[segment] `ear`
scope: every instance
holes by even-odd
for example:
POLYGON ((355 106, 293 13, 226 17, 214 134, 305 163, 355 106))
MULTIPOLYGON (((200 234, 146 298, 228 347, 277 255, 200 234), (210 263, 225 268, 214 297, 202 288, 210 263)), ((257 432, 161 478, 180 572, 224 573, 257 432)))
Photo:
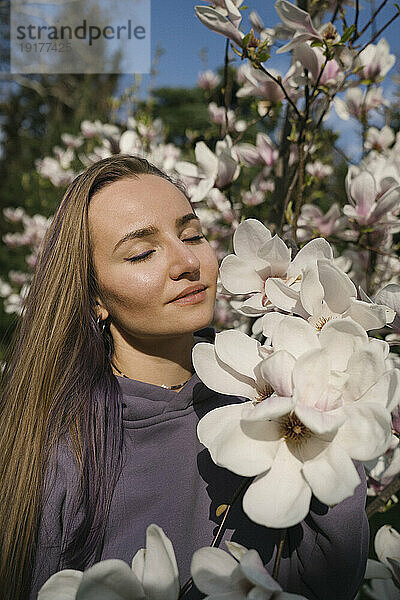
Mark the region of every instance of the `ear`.
POLYGON ((99 298, 96 298, 95 307, 96 315, 98 318, 99 316, 101 320, 105 320, 108 318, 109 314, 108 310, 104 306, 99 298))

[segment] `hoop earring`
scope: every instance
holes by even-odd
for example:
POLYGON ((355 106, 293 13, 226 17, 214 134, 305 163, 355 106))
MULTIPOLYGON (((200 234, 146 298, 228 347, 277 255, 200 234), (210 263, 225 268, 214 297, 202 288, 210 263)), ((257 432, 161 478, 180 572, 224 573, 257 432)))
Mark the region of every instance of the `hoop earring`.
POLYGON ((98 316, 96 322, 97 326, 99 329, 102 335, 105 329, 106 324, 105 320, 101 320, 101 318, 102 317, 98 316))

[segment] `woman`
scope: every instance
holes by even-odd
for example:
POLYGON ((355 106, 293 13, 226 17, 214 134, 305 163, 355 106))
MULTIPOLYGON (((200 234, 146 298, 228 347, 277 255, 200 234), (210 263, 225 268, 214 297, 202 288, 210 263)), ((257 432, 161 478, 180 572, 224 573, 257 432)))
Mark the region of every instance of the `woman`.
MULTIPOLYGON (((1 455, 1 592, 6 599, 33 598, 50 575, 63 568, 82 569, 105 558, 121 558, 129 562, 137 550, 144 545, 146 527, 153 522, 161 526, 174 545, 182 583, 188 578, 191 555, 199 547, 210 544, 220 519, 215 513, 218 506, 228 501, 243 479, 215 465, 196 437, 196 423, 207 411, 242 399, 219 395, 205 387, 192 371, 191 350, 197 339, 213 335, 205 327, 211 322, 216 291, 217 263, 213 251, 202 235, 200 224, 181 186, 143 159, 119 155, 99 161, 76 178, 67 191, 48 231, 3 377, 1 455)), ((364 572, 368 541, 368 524, 364 512, 365 476, 355 495, 331 510, 315 500, 305 521, 287 532, 279 579, 286 590, 305 594, 309 599, 353 598, 364 572)), ((280 533, 255 524, 243 514, 240 497, 230 514, 223 537, 257 549, 270 570, 280 533)), ((193 589, 190 598, 201 597, 193 589)))

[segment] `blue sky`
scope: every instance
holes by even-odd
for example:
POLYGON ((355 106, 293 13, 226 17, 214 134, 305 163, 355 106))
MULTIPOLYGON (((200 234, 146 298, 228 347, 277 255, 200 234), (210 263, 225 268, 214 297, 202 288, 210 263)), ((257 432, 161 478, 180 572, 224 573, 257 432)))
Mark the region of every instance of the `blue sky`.
MULTIPOLYGON (((187 0, 151 0, 151 44, 153 57, 157 43, 161 45, 165 51, 159 65, 159 71, 156 81, 156 86, 191 86, 196 84, 198 72, 204 68, 200 55, 202 49, 206 51, 208 59, 207 68, 215 69, 223 64, 225 38, 209 30, 199 21, 194 12, 194 4, 207 5, 207 2, 187 0)), ((274 7, 274 2, 269 0, 244 0, 243 4, 249 6, 243 13, 244 25, 240 28, 246 32, 250 30, 246 16, 252 10, 256 10, 263 20, 266 26, 273 26, 280 21, 274 7)), ((390 44, 392 52, 400 56, 400 17, 389 29, 385 35, 390 44)), ((391 1, 378 17, 378 28, 384 24, 388 18, 396 12, 391 1)), ((365 22, 365 18, 370 15, 370 2, 360 0, 363 7, 360 16, 360 21, 365 22)), ((270 62, 271 66, 278 68, 286 63, 287 57, 283 56, 279 59, 273 57, 270 62)), ((143 88, 148 85, 149 75, 143 75, 143 88)), ((381 2, 376 1, 376 7, 381 2)))
MULTIPOLYGON (((165 86, 188 87, 196 85, 198 73, 206 68, 214 70, 223 64, 225 41, 224 37, 207 29, 197 18, 194 11, 194 4, 207 5, 207 2, 187 0, 151 0, 151 39, 152 57, 158 43, 165 51, 159 62, 158 73, 154 83, 155 87, 165 86), (202 52, 206 57, 206 63, 201 59, 202 52)), ((357 132, 357 123, 353 120, 341 121, 332 110, 328 125, 341 132, 341 146, 355 158, 359 152, 359 136, 357 132)), ((246 0, 242 3, 249 8, 243 11, 242 31, 247 32, 251 29, 247 15, 253 10, 257 11, 266 26, 273 26, 280 21, 275 9, 274 2, 269 0, 246 0)), ((391 98, 395 86, 390 76, 400 72, 400 17, 383 34, 389 42, 391 50, 397 57, 397 62, 384 81, 385 97, 391 98)), ((272 55, 268 65, 284 73, 290 64, 290 54, 272 55)), ((378 31, 396 11, 391 1, 378 16, 376 25, 378 31)), ((367 0, 360 0, 361 9, 359 20, 361 25, 369 20, 371 12, 371 2, 367 0)), ((149 75, 142 75, 141 96, 145 98, 150 79, 149 75)), ((124 85, 131 85, 133 76, 126 76, 123 81, 124 85)), ((348 22, 352 22, 352 9, 348 10, 348 22)), ((365 35, 360 39, 364 44, 369 38, 365 35)), ((379 6, 380 2, 376 0, 375 7, 379 6)), ((241 64, 237 56, 237 67, 241 64)))

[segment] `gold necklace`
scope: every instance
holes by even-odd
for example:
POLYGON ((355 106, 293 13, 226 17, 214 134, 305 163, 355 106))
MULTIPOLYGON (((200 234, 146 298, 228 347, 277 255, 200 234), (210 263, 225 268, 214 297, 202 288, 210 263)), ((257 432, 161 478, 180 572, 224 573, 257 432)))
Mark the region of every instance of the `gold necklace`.
MULTIPOLYGON (((173 390, 181 388, 191 379, 192 375, 185 381, 185 382, 171 386, 167 386, 163 384, 159 387, 165 388, 163 389, 173 390)), ((111 363, 115 370, 122 376, 126 378, 131 379, 119 370, 113 362, 112 360, 111 363)))

